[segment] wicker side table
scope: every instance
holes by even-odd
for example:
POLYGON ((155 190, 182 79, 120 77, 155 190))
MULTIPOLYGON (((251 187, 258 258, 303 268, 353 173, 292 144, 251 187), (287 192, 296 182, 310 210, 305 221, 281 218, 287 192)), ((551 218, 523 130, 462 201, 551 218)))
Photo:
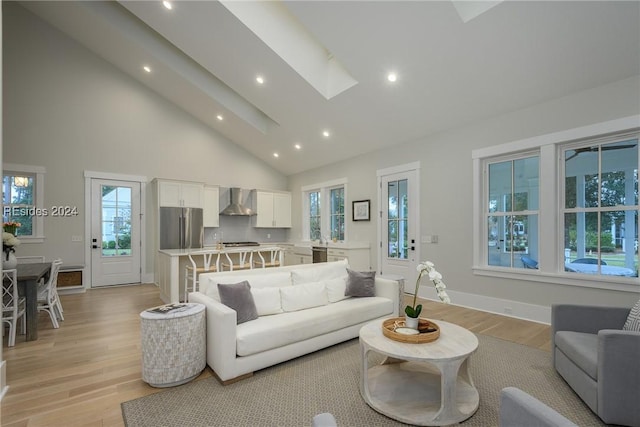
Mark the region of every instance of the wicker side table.
POLYGON ((140 313, 141 323, 142 365, 142 380, 154 387, 169 387, 183 384, 197 377, 206 366, 206 340, 205 305, 196 303, 189 303, 185 309, 166 313, 157 313, 146 310, 140 313))

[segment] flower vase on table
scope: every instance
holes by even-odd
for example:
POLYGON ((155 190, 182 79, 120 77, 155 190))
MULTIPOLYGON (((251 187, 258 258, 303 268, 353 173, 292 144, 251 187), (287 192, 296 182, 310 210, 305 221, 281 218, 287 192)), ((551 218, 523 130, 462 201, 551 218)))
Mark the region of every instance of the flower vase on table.
POLYGON ((15 269, 17 266, 17 259, 14 253, 10 251, 10 253, 6 255, 3 259, 2 269, 6 270, 11 269, 15 269))
POLYGON ((449 303, 450 299, 445 290, 446 286, 442 281, 442 275, 436 271, 432 262, 426 261, 421 263, 416 267, 419 274, 416 283, 413 301, 412 305, 407 305, 405 308, 405 324, 407 328, 418 329, 420 316, 422 308, 421 304, 416 305, 419 286, 422 276, 426 274, 433 283, 436 289, 438 297, 445 303, 449 303))
MULTIPOLYGON (((3 232, 3 254, 4 252, 3 261, 3 269, 12 269, 16 268, 17 264, 17 260, 15 256, 15 247, 20 244, 20 240, 15 237, 14 234, 7 232, 3 232)), ((6 222, 5 225, 6 228, 6 222)))

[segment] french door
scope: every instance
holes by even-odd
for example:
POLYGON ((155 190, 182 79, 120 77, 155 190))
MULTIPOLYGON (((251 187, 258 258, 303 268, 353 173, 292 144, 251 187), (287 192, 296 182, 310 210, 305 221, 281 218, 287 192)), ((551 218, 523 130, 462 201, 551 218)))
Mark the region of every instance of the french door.
POLYGON ((380 234, 381 238, 380 253, 380 273, 386 275, 399 275, 405 279, 405 292, 413 293, 416 279, 418 274, 416 268, 420 261, 419 200, 419 169, 413 164, 378 172, 380 184, 380 234))
POLYGON ((92 287, 137 283, 141 282, 140 207, 140 183, 116 180, 91 179, 91 265, 92 287))

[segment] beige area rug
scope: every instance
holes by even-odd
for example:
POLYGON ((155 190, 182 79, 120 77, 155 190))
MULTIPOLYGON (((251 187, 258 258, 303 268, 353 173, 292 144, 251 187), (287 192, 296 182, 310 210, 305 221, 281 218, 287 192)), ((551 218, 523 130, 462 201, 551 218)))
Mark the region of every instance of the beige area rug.
MULTIPOLYGON (((396 426, 403 425, 371 409, 362 399, 359 392, 359 342, 356 339, 256 372, 253 377, 228 386, 222 386, 215 378, 207 378, 152 395, 122 403, 123 418, 127 427, 160 426, 309 426, 314 415, 323 412, 333 412, 339 426, 396 426)), ((478 335, 479 347, 471 360, 471 373, 480 395, 480 404, 476 413, 460 425, 484 427, 498 425, 499 394, 501 389, 508 386, 516 386, 533 395, 579 425, 585 427, 604 425, 574 393, 551 366, 550 353, 487 336, 478 335)))

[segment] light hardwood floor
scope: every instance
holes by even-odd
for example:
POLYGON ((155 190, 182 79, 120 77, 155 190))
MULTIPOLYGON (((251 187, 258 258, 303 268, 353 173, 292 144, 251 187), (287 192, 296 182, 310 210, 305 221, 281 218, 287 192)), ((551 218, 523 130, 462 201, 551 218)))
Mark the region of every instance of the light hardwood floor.
MULTIPOLYGON (((162 304, 158 290, 154 285, 145 285, 96 289, 80 294, 62 296, 65 320, 59 329, 53 329, 46 314, 41 314, 39 322, 39 340, 26 343, 23 336, 18 335, 15 348, 8 348, 4 337, 3 356, 7 363, 7 382, 10 388, 1 403, 1 425, 5 427, 32 426, 124 426, 119 403, 160 391, 149 386, 141 380, 141 361, 139 313, 147 308, 162 304)), ((472 331, 547 350, 550 348, 549 326, 440 303, 425 301, 423 312, 425 317, 444 320, 458 324, 472 331)), ((199 378, 212 376, 208 367, 199 378)))

